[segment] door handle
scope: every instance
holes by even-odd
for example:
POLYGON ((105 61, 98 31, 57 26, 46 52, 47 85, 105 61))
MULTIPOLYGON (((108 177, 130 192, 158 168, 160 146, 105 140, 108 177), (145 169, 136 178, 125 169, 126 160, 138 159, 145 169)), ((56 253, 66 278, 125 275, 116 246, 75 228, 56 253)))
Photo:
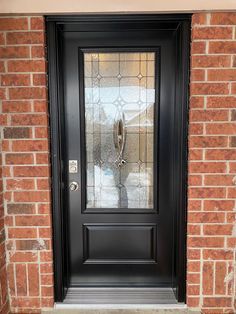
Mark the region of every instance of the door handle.
POLYGON ((114 131, 113 136, 114 134, 114 141, 115 147, 118 151, 118 156, 115 162, 118 167, 120 167, 126 163, 127 162, 123 159, 123 155, 126 141, 126 133, 125 120, 124 113, 123 113, 121 118, 116 121, 113 126, 114 131))
POLYGON ((76 182, 74 181, 70 183, 69 187, 70 191, 74 191, 78 190, 79 186, 80 185, 76 182))

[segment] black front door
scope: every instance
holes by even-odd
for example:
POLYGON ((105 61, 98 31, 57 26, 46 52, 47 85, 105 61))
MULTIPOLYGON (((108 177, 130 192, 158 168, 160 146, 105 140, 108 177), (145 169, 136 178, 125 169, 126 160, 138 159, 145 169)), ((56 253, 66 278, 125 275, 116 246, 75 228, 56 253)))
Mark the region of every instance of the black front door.
MULTIPOLYGON (((67 275, 67 287, 177 287, 178 271, 182 266, 176 262, 177 250, 184 248, 184 243, 179 244, 176 235, 180 238, 178 219, 183 222, 177 211, 181 201, 180 192, 185 190, 179 184, 183 183, 181 176, 181 146, 184 150, 182 138, 184 134, 182 121, 184 105, 181 101, 181 90, 183 74, 180 68, 181 53, 178 49, 181 38, 177 30, 180 25, 178 21, 160 23, 148 18, 141 21, 130 18, 119 19, 115 17, 96 21, 91 17, 89 23, 84 19, 76 24, 72 17, 72 22, 58 23, 58 36, 61 40, 58 50, 59 54, 52 52, 53 46, 49 47, 49 54, 59 58, 57 71, 60 75, 61 91, 58 102, 62 103, 59 125, 61 129, 60 148, 63 165, 61 198, 64 202, 61 225, 64 242, 60 244, 58 236, 55 241, 55 251, 60 245, 64 247, 63 265, 67 275)), ((61 228, 54 204, 55 233, 61 228)), ((51 60, 49 69, 53 69, 55 60, 51 60)), ((52 136, 55 143, 57 135, 52 132, 52 136)), ((51 102, 56 95, 51 91, 51 102)), ((62 267, 56 262, 56 269, 62 267)))
POLYGON ((64 39, 65 111, 67 152, 68 160, 69 212, 71 285, 76 286, 131 286, 168 286, 172 285, 173 255, 173 236, 172 175, 171 165, 173 156, 173 124, 175 81, 174 46, 172 32, 148 31, 138 32, 134 30, 118 31, 120 30, 95 32, 65 32, 64 39))

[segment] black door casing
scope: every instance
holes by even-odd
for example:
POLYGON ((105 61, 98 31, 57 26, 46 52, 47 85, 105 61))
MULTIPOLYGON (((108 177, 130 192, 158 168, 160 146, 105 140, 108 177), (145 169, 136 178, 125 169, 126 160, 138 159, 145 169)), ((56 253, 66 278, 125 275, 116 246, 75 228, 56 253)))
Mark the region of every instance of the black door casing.
POLYGON ((93 286, 171 287, 176 288, 177 301, 184 301, 185 290, 186 190, 187 134, 187 99, 190 15, 162 16, 149 15, 137 16, 118 16, 48 17, 47 25, 49 66, 49 87, 52 147, 53 195, 53 209, 56 300, 62 302, 66 288, 72 286, 93 286), (83 65, 80 56, 83 49, 92 49, 105 51, 148 50, 155 51, 157 56, 156 77, 156 96, 155 115, 156 119, 155 138, 155 158, 157 166, 155 170, 155 195, 154 210, 149 212, 130 210, 125 212, 101 210, 98 212, 85 210, 85 161, 83 91, 83 65), (117 239, 114 246, 122 252, 119 241, 119 231, 138 241, 138 249, 146 256, 150 253, 150 257, 135 263, 135 251, 129 252, 124 263, 118 260, 114 263, 106 260, 87 263, 88 242, 92 249, 107 246, 100 239, 106 239, 108 234, 117 239), (79 160, 79 174, 68 174, 68 159, 79 160), (75 192, 68 192, 68 186, 70 181, 77 181, 80 188, 75 192), (143 241, 148 238, 151 242, 151 252, 145 249, 150 243, 143 241))

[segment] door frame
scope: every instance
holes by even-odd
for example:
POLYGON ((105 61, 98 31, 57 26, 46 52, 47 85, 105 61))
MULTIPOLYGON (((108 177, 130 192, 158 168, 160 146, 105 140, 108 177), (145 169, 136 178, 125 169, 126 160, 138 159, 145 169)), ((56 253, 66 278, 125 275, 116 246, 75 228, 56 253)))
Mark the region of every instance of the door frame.
POLYGON ((167 14, 163 15, 159 14, 132 14, 124 15, 117 14, 113 15, 89 15, 71 16, 63 15, 46 17, 47 54, 48 66, 48 85, 51 150, 52 203, 53 246, 54 258, 54 282, 55 302, 63 302, 66 294, 68 285, 67 244, 67 221, 65 213, 66 209, 66 193, 63 193, 63 168, 68 166, 63 164, 64 129, 63 120, 63 80, 61 68, 62 55, 61 52, 61 33, 64 27, 76 25, 84 23, 105 22, 139 21, 144 25, 148 23, 155 25, 155 29, 165 30, 170 28, 175 30, 176 48, 175 54, 176 60, 176 80, 175 101, 176 105, 175 120, 175 135, 176 143, 174 151, 176 157, 173 165, 172 165, 175 175, 173 179, 173 189, 176 225, 175 236, 175 256, 174 271, 176 275, 176 280, 174 290, 178 302, 185 302, 186 298, 186 249, 187 227, 187 173, 188 151, 188 119, 189 85, 190 35, 191 23, 191 14, 167 14))

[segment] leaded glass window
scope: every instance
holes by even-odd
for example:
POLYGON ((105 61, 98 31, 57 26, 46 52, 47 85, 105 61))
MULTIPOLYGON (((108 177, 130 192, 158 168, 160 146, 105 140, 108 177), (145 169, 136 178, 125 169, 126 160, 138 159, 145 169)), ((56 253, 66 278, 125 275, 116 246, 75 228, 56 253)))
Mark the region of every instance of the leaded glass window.
POLYGON ((117 52, 115 53, 84 53, 85 116, 86 160, 87 208, 153 208, 153 176, 154 118, 155 88, 155 52, 117 52))

